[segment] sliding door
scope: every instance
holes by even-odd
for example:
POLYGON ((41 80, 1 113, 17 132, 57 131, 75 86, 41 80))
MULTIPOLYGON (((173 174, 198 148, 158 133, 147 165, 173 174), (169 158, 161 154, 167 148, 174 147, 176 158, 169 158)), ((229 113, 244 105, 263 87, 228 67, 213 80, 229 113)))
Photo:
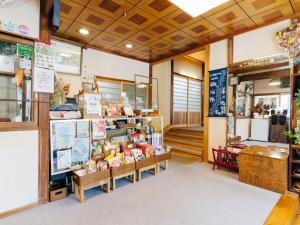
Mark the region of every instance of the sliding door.
POLYGON ((178 126, 201 126, 201 81, 183 76, 178 75, 174 75, 173 88, 173 125, 178 126))

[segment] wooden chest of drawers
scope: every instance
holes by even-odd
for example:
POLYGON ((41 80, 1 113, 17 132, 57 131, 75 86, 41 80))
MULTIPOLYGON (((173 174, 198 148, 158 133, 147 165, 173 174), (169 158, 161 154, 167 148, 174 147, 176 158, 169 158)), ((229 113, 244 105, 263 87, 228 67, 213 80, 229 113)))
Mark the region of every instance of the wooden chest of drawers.
POLYGON ((250 146, 240 152, 240 159, 239 180, 242 182, 276 192, 283 193, 287 190, 288 152, 282 152, 278 149, 273 149, 268 147, 256 146, 250 146))

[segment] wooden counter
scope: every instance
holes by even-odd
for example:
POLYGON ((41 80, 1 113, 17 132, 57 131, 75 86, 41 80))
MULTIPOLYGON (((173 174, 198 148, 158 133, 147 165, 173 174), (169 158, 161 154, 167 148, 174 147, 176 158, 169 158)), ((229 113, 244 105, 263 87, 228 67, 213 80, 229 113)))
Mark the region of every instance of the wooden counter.
POLYGON ((276 192, 283 193, 287 190, 288 158, 288 152, 283 152, 282 149, 276 148, 266 147, 254 145, 255 146, 250 146, 240 152, 240 159, 239 180, 242 182, 259 187, 272 191, 276 192))

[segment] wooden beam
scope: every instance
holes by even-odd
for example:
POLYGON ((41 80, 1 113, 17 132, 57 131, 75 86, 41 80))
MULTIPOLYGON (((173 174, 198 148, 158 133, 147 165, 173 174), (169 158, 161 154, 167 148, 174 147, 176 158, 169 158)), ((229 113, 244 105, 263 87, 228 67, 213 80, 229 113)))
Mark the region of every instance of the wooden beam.
POLYGON ((248 81, 256 80, 269 79, 277 78, 288 77, 290 76, 290 69, 282 69, 284 70, 280 70, 265 72, 252 74, 240 76, 239 78, 239 82, 248 81))
MULTIPOLYGON (((39 176, 38 187, 39 195, 38 193, 39 200, 39 204, 43 204, 49 202, 49 141, 49 94, 45 93, 39 93, 38 96, 39 105, 38 110, 38 115, 39 137, 39 176)), ((45 1, 40 1, 41 5, 40 6, 40 39, 45 41, 49 41, 51 36, 51 32, 49 26, 49 17, 53 2, 52 0, 43 0, 45 1)))
POLYGON ((203 106, 204 112, 203 110, 204 122, 204 145, 202 157, 204 162, 208 162, 209 141, 208 139, 209 137, 209 119, 208 115, 209 105, 209 74, 210 54, 210 45, 208 45, 205 47, 206 51, 205 66, 204 81, 204 99, 203 106))
POLYGON ((227 47, 227 51, 228 57, 227 56, 228 65, 231 65, 233 62, 233 39, 232 37, 228 39, 227 47))

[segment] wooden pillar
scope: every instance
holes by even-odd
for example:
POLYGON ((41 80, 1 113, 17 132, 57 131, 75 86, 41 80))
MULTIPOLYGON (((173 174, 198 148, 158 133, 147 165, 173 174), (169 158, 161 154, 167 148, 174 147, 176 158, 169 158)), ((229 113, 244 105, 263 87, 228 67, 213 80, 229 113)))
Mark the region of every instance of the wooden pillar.
POLYGON ((153 67, 152 63, 149 63, 149 82, 148 97, 148 108, 151 109, 152 107, 152 99, 153 85, 152 87, 153 83, 153 79, 152 81, 153 75, 153 67))
MULTIPOLYGON (((39 204, 43 204, 49 202, 49 197, 48 193, 49 189, 49 94, 45 93, 38 93, 38 100, 39 104, 38 109, 38 115, 39 137, 39 179, 38 183, 39 199, 39 204)), ((49 17, 51 6, 52 8, 53 1, 49 0, 41 0, 40 3, 40 39, 47 41, 51 40, 50 39, 51 33, 49 27, 49 17)))
POLYGON ((173 110, 173 96, 174 80, 174 61, 172 58, 171 63, 171 88, 170 93, 171 91, 170 95, 171 99, 170 97, 170 125, 173 125, 173 113, 174 115, 173 110))
POLYGON ((203 106, 204 126, 204 146, 202 156, 202 158, 204 162, 208 162, 209 141, 208 139, 209 137, 209 120, 208 116, 209 104, 209 74, 210 54, 210 45, 207 45, 205 48, 205 60, 204 67, 205 65, 204 81, 204 97, 203 106))

